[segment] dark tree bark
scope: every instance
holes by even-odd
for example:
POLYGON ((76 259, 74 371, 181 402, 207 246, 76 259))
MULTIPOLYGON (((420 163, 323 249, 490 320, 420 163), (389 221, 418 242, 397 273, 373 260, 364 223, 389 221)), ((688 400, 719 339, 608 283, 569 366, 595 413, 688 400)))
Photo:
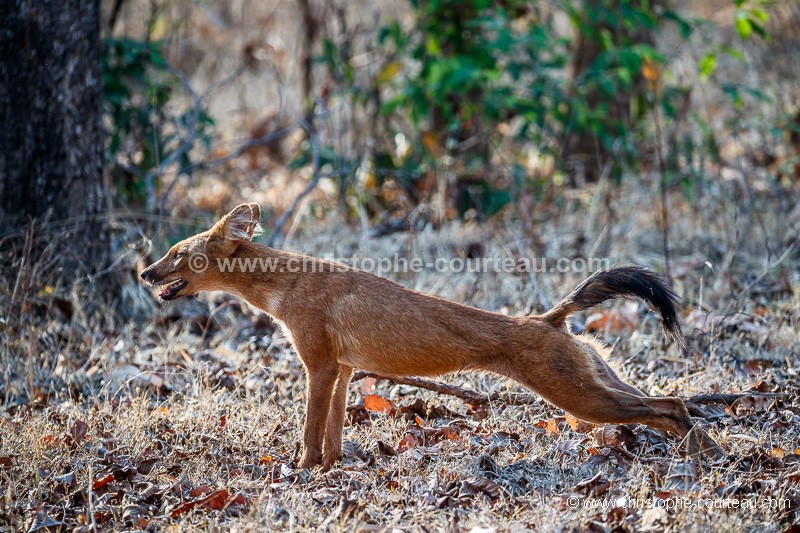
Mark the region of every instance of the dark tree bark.
POLYGON ((313 80, 313 55, 314 45, 319 30, 319 26, 313 12, 310 4, 310 0, 298 0, 299 8, 302 20, 302 32, 300 36, 302 40, 301 51, 301 66, 302 70, 301 89, 301 93, 304 100, 302 103, 306 120, 311 120, 314 109, 313 80))
POLYGON ((0 124, 0 237, 14 233, 30 222, 47 216, 55 237, 80 253, 75 255, 90 272, 105 268, 110 248, 103 217, 106 210, 106 194, 104 179, 103 95, 101 77, 100 0, 4 0, 0 6, 0 124))

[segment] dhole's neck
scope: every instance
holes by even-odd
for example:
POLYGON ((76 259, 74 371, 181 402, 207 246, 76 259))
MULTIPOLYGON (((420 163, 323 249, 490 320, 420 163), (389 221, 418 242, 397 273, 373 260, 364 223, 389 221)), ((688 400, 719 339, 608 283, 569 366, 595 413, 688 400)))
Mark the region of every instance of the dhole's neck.
POLYGON ((282 309, 284 297, 288 290, 297 283, 297 279, 303 272, 303 260, 314 260, 298 254, 286 252, 250 242, 243 242, 237 248, 232 257, 235 267, 232 271, 224 273, 222 290, 244 299, 248 303, 265 311, 277 319, 283 319, 282 309))

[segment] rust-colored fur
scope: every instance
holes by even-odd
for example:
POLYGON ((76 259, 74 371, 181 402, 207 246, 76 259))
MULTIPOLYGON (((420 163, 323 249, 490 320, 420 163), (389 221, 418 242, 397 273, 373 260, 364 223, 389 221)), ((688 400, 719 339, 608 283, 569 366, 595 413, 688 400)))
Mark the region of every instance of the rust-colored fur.
POLYGON ((646 299, 661 312, 667 330, 680 339, 674 307, 674 294, 652 273, 638 267, 621 267, 593 275, 551 311, 541 316, 512 317, 473 308, 410 290, 394 282, 366 272, 252 243, 251 239, 259 227, 260 210, 257 204, 243 204, 234 209, 212 228, 173 246, 165 256, 142 272, 142 277, 153 284, 173 287, 162 292, 163 299, 172 299, 206 290, 220 290, 236 295, 273 316, 288 334, 307 371, 307 406, 301 467, 311 467, 321 463, 327 469, 340 458, 348 382, 355 367, 389 376, 429 376, 463 370, 487 370, 515 379, 559 407, 584 420, 597 423, 641 423, 673 433, 684 441, 688 454, 722 455, 721 449, 699 427, 693 426, 683 401, 673 397, 652 398, 620 380, 604 359, 602 345, 589 339, 570 335, 563 324, 568 314, 612 297, 637 295, 646 299), (222 272, 216 260, 226 258, 257 258, 273 262, 268 270, 222 272), (209 257, 208 268, 195 273, 190 262, 196 253, 209 257))

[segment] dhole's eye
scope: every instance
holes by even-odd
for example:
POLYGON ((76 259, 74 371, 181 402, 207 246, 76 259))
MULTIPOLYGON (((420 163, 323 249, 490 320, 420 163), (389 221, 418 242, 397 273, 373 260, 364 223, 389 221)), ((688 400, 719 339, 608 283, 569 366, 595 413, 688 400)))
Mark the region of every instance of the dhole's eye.
POLYGON ((187 253, 182 251, 177 253, 176 252, 175 258, 178 259, 179 259, 185 256, 186 254, 187 253))

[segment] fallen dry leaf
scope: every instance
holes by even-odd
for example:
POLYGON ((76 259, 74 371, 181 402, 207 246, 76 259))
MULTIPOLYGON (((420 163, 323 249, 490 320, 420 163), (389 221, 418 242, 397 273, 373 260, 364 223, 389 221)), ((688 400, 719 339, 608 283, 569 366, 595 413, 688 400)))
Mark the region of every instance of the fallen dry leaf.
POLYGON ((591 333, 616 334, 635 329, 637 324, 636 315, 636 307, 633 307, 633 313, 628 307, 621 311, 614 309, 603 309, 591 314, 587 319, 586 324, 586 332, 591 333))
POLYGON ((743 363, 742 366, 744 373, 750 376, 755 377, 759 376, 769 369, 775 367, 776 362, 768 359, 752 359, 743 363))
POLYGON ((684 493, 696 490, 698 481, 698 472, 696 464, 692 461, 681 461, 677 462, 662 463, 660 466, 662 475, 664 476, 663 488, 670 493, 679 492, 684 493))
POLYGON ((398 452, 390 445, 381 440, 377 440, 377 449, 379 454, 383 457, 392 457, 397 456, 398 452))
POLYGON ((741 332, 755 334, 761 336, 766 336, 769 332, 769 328, 761 323, 763 319, 742 313, 725 314, 716 312, 704 312, 698 309, 694 309, 686 319, 686 324, 689 328, 701 331, 707 333, 711 333, 715 331, 741 332))
POLYGON ((607 447, 618 448, 624 446, 629 446, 636 441, 636 437, 630 429, 621 425, 605 425, 595 429, 591 434, 594 438, 598 446, 603 447, 607 447))
POLYGON ((348 406, 346 410, 349 416, 350 424, 353 425, 367 425, 371 424, 369 411, 365 409, 363 405, 356 405, 354 406, 348 406))
POLYGON ((498 499, 501 495, 500 486, 495 482, 483 477, 472 478, 462 481, 460 487, 460 494, 476 494, 481 493, 485 494, 493 501, 498 499))
POLYGON ((572 429, 574 431, 581 433, 587 433, 597 426, 596 425, 582 420, 568 413, 564 416, 566 421, 572 429))
POLYGON ((92 485, 92 490, 96 491, 106 486, 115 480, 113 473, 104 476, 95 480, 92 485))
POLYGON ((582 444, 587 439, 581 440, 574 439, 572 440, 567 440, 561 441, 556 444, 556 450, 565 455, 572 456, 578 456, 583 448, 582 444))
POLYGON ((89 427, 86 423, 79 419, 76 419, 70 427, 65 435, 64 440, 69 446, 78 446, 88 433, 89 427))
POLYGON ((591 497, 598 497, 608 492, 612 485, 611 481, 604 477, 602 473, 598 472, 597 474, 590 478, 577 483, 573 488, 573 492, 591 497))
POLYGON ((207 485, 201 485, 194 488, 189 491, 189 496, 193 498, 197 498, 202 497, 212 492, 213 492, 212 488, 207 485))
POLYGON ((29 533, 46 530, 49 531, 58 531, 65 525, 63 521, 55 520, 41 512, 37 512, 34 517, 27 531, 29 533))
POLYGON ((185 513, 190 511, 196 507, 201 506, 213 510, 219 510, 233 506, 246 506, 250 504, 247 499, 242 493, 237 493, 235 496, 231 497, 226 489, 219 489, 203 497, 184 502, 175 508, 170 514, 173 519, 185 513))
POLYGON ((362 396, 368 396, 374 394, 376 387, 377 379, 369 376, 362 379, 359 384, 359 391, 362 396))
POLYGON ((775 398, 770 398, 759 396, 746 396, 736 399, 727 410, 731 414, 738 416, 746 416, 754 414, 767 412, 775 402, 775 398))
POLYGON ((363 401, 365 407, 368 411, 388 414, 392 413, 395 408, 393 403, 389 400, 378 395, 372 394, 373 395, 366 396, 363 401))
POLYGON ((554 418, 548 421, 545 426, 545 430, 548 436, 556 436, 560 434, 560 430, 559 428, 558 421, 554 418))
POLYGON ((398 444, 397 448, 400 453, 404 452, 410 449, 418 447, 420 443, 414 435, 408 434, 402 438, 398 444))

